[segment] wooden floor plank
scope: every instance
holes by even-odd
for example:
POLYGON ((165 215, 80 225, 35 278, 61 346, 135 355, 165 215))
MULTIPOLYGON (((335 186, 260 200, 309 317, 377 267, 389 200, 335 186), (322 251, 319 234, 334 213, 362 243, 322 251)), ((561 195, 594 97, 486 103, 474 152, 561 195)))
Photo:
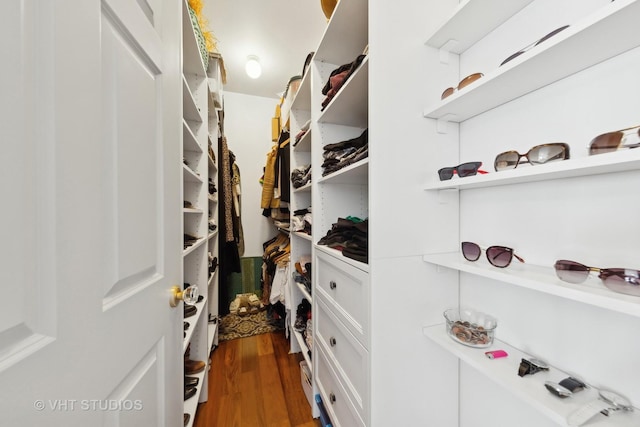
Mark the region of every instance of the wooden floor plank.
POLYGON ((208 401, 200 404, 194 420, 194 427, 321 427, 320 421, 312 418, 311 409, 301 387, 299 365, 301 354, 289 354, 289 342, 282 331, 222 342, 211 354, 212 366, 209 372, 208 401))

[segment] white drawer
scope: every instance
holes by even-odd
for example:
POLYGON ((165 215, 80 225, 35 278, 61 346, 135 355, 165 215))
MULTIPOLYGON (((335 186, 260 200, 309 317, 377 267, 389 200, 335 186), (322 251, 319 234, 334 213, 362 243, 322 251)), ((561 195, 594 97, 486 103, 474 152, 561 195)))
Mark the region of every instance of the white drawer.
POLYGON ((340 376, 343 384, 354 404, 366 413, 368 408, 368 395, 369 365, 368 352, 344 326, 329 309, 322 298, 316 298, 317 304, 313 314, 317 326, 314 343, 322 346, 334 368, 340 376))
POLYGON ((317 272, 316 290, 318 294, 322 296, 329 302, 329 306, 350 331, 364 346, 368 348, 369 310, 369 279, 367 273, 318 250, 314 267, 317 272))
POLYGON ((332 423, 335 427, 365 427, 365 423, 356 407, 349 398, 343 386, 338 379, 336 373, 331 367, 321 347, 319 347, 313 354, 318 357, 318 371, 316 380, 324 405, 330 416, 332 423))

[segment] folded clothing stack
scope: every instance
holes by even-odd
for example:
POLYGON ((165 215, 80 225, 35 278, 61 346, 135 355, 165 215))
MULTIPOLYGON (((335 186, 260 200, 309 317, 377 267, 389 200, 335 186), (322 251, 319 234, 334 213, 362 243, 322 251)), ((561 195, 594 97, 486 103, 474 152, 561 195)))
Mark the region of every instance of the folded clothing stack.
POLYGON ((321 111, 323 111, 343 85, 356 71, 366 56, 365 54, 356 56, 358 57, 352 62, 341 66, 332 71, 328 80, 322 90, 322 94, 326 96, 322 103, 322 107, 321 111))
POLYGON ((324 237, 319 240, 318 244, 327 246, 341 251, 344 256, 351 258, 364 263, 368 263, 368 219, 363 220, 356 217, 349 216, 346 218, 338 218, 337 222, 333 224, 331 228, 324 237))
POLYGON ((322 164, 323 171, 322 175, 325 176, 368 157, 368 129, 365 129, 360 136, 344 141, 332 144, 325 145, 323 148, 324 152, 323 155, 324 161, 322 164))
POLYGON ((291 181, 294 188, 299 188, 307 184, 311 179, 311 165, 306 165, 293 169, 291 173, 291 181))
POLYGON ((302 232, 311 235, 312 233, 312 218, 311 207, 307 208, 294 211, 294 214, 291 218, 291 231, 296 232, 302 232))
POLYGON ((295 141, 293 144, 294 148, 295 147, 309 130, 310 123, 309 119, 301 128, 301 129, 295 137, 295 141))

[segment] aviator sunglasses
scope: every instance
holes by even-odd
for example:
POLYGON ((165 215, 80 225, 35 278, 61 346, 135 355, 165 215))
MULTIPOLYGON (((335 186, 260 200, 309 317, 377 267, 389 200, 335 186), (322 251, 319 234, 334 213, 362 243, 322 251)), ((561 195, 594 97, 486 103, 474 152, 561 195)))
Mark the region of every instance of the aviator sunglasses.
POLYGON ((454 167, 448 167, 442 168, 438 170, 438 174, 441 181, 451 179, 455 173, 460 177, 474 176, 478 173, 485 174, 489 172, 479 169, 483 162, 467 162, 454 167))
POLYGON ((512 60, 531 49, 547 40, 565 29, 569 27, 569 24, 561 27, 554 30, 538 40, 506 58, 500 65, 501 66, 512 60))
POLYGON ((460 90, 479 79, 479 78, 483 76, 483 73, 475 73, 466 77, 459 82, 457 88, 451 87, 445 89, 441 95, 441 100, 453 94, 456 90, 460 90))
POLYGON ((521 163, 521 159, 525 158, 524 162, 534 165, 539 165, 554 161, 570 159, 570 149, 568 144, 558 142, 556 143, 551 143, 538 145, 533 147, 525 154, 521 154, 516 151, 509 151, 498 154, 495 159, 494 164, 494 170, 499 171, 509 169, 514 169, 521 163))
POLYGON ((576 284, 584 282, 588 277, 590 272, 597 272, 599 277, 607 288, 613 291, 629 295, 640 296, 640 271, 635 269, 615 268, 599 268, 587 266, 574 261, 564 260, 557 260, 554 266, 557 276, 562 280, 567 282, 576 284))
POLYGON ((635 148, 640 147, 640 126, 636 126, 627 128, 612 132, 605 133, 594 138, 589 145, 589 154, 592 155, 606 153, 616 151, 622 148, 635 148))
MULTIPOLYGON (((526 262, 521 257, 514 253, 512 248, 501 246, 491 246, 485 249, 486 256, 490 264, 499 268, 504 268, 510 265, 513 257, 522 263, 526 262)), ((476 243, 470 242, 461 242, 461 246, 463 257, 469 261, 477 261, 481 254, 482 249, 476 243)))

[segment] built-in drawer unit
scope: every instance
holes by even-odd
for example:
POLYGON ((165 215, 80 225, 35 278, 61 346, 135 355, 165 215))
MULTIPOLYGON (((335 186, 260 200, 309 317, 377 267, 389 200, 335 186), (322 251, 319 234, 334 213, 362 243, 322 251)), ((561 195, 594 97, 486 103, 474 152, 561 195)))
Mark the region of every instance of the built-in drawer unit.
POLYGON ((368 347, 369 323, 369 286, 368 273, 352 266, 330 255, 317 251, 315 267, 317 265, 317 283, 315 288, 320 296, 324 297, 331 309, 353 335, 362 343, 364 347, 368 347))
POLYGON ((367 408, 368 396, 369 361, 368 352, 344 326, 330 310, 321 297, 316 299, 317 305, 314 311, 317 327, 314 343, 323 346, 336 371, 342 376, 342 381, 355 404, 366 412, 367 408))
POLYGON ((338 378, 338 374, 333 370, 327 357, 322 348, 318 347, 314 352, 314 356, 318 358, 317 364, 318 368, 316 382, 326 409, 327 409, 334 426, 339 427, 364 427, 365 425, 360 413, 354 404, 350 399, 344 387, 338 378))

